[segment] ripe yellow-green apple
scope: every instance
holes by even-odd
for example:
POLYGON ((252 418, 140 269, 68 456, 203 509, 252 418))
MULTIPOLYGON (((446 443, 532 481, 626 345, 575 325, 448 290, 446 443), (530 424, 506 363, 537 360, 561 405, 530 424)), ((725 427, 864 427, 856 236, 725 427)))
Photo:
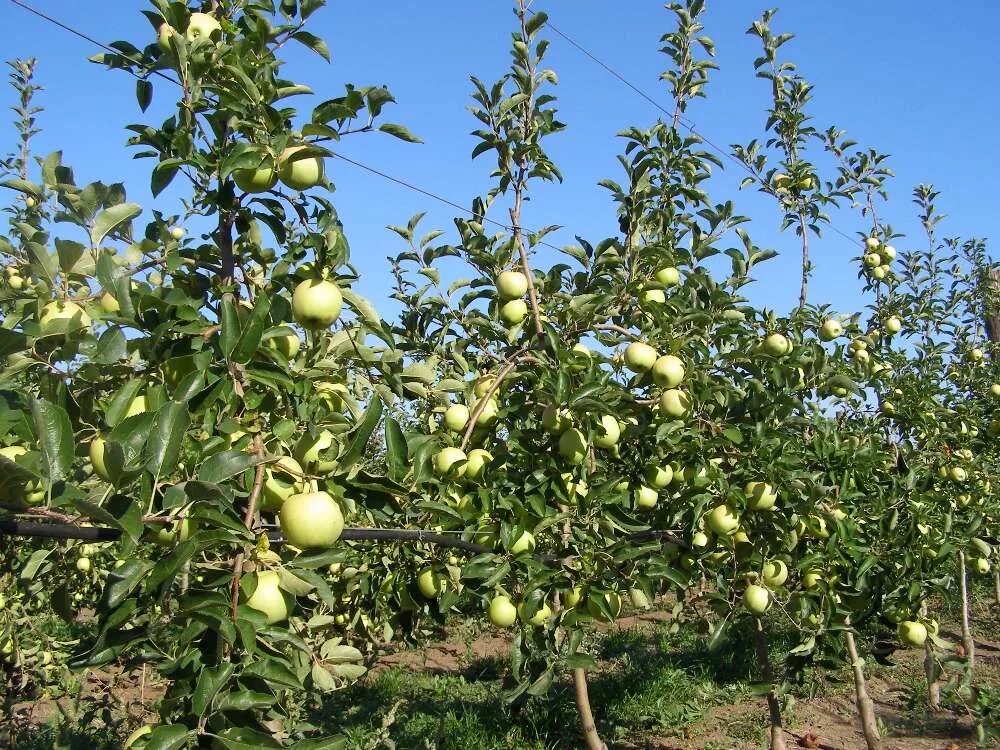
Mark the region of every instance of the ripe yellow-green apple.
POLYGON ((7 268, 8 272, 6 275, 6 282, 9 288, 14 291, 18 291, 24 288, 25 284, 24 278, 15 271, 11 272, 11 270, 7 268))
POLYGON ((709 528, 715 533, 721 536, 729 536, 735 534, 739 527, 739 519, 730 505, 723 504, 717 506, 711 510, 707 516, 706 521, 709 528))
POLYGON ((289 497, 283 503, 279 512, 279 523, 286 542, 300 549, 329 547, 334 544, 343 532, 344 520, 340 507, 334 498, 327 492, 319 491, 296 494, 289 497))
POLYGON ((169 24, 165 22, 160 24, 157 30, 157 44, 161 51, 165 53, 169 53, 172 51, 170 37, 175 33, 175 29, 169 24))
POLYGON ((655 278, 658 283, 665 287, 671 287, 677 285, 680 280, 680 275, 678 270, 676 267, 668 266, 660 269, 655 273, 655 278))
POLYGON ((520 618, 524 624, 534 626, 540 626, 545 624, 552 616, 552 611, 548 604, 544 602, 533 615, 529 616, 525 603, 520 604, 517 609, 520 618))
POLYGON ((532 533, 528 531, 523 531, 510 547, 509 552, 514 555, 530 553, 534 551, 536 544, 535 539, 532 533))
POLYGON ((212 15, 206 13, 196 12, 191 14, 185 36, 188 42, 192 42, 198 39, 217 37, 221 32, 221 27, 219 23, 212 15))
POLYGON ((343 411, 348 390, 346 385, 342 383, 326 381, 320 381, 313 384, 317 400, 329 411, 338 413, 343 411))
POLYGON ((753 614, 760 615, 766 611, 770 603, 770 595, 767 589, 756 584, 752 584, 746 588, 743 597, 743 603, 746 609, 753 614))
POLYGON ((892 415, 896 413, 896 409, 894 404, 890 401, 883 401, 880 408, 882 412, 888 415, 892 415))
POLYGON ((881 241, 876 237, 867 237, 865 243, 866 249, 870 251, 874 251, 878 249, 881 245, 881 241))
POLYGON ((462 476, 466 473, 467 459, 467 454, 462 450, 455 447, 446 447, 434 455, 433 461, 435 472, 440 478, 454 479, 462 476))
POLYGON ((814 589, 819 587, 821 583, 825 582, 826 578, 822 570, 809 570, 802 576, 802 583, 806 589, 814 589))
POLYGON ((526 303, 523 299, 515 299, 505 302, 500 308, 500 318, 505 323, 512 326, 521 323, 527 315, 528 311, 528 307, 526 303))
POLYGON ((498 292, 501 298, 508 300, 517 299, 524 297, 528 289, 528 280, 524 273, 517 271, 508 271, 503 272, 497 277, 496 286, 498 292))
POLYGON ((991 568, 990 560, 982 557, 971 559, 972 570, 979 574, 985 574, 989 572, 991 568))
POLYGON ((639 373, 646 372, 652 369, 658 357, 656 350, 651 346, 642 342, 632 342, 627 347, 624 354, 624 359, 626 366, 634 372, 639 373))
POLYGON ((495 627, 506 628, 514 624, 517 618, 517 610, 510 598, 504 595, 495 596, 490 602, 489 607, 489 620, 495 627))
POLYGON ((339 286, 335 282, 325 279, 308 279, 301 282, 295 287, 292 297, 292 310, 294 318, 304 329, 317 330, 330 327, 340 316, 343 300, 339 286))
POLYGON ((638 507, 648 509, 656 506, 658 499, 658 494, 657 490, 649 486, 641 485, 636 492, 636 502, 638 507))
POLYGON ((916 621, 906 620, 899 623, 898 630, 898 634, 901 641, 906 645, 912 647, 919 647, 924 645, 927 637, 927 630, 924 624, 916 621))
POLYGON ((42 306, 38 320, 42 336, 59 335, 64 335, 89 328, 91 324, 91 318, 83 308, 73 302, 54 301, 42 306))
POLYGON ((106 481, 111 481, 111 477, 107 469, 105 459, 106 442, 104 438, 97 436, 91 441, 89 448, 89 458, 95 474, 102 479, 106 481))
POLYGON ((578 586, 576 586, 567 591, 562 601, 565 608, 573 608, 577 606, 581 600, 583 595, 582 588, 578 586))
POLYGON ((885 266, 879 266, 871 270, 872 275, 876 280, 881 280, 885 279, 888 274, 888 268, 885 266))
POLYGON ((687 416, 691 407, 691 401, 689 396, 686 392, 679 389, 667 389, 661 393, 659 401, 660 412, 668 417, 678 419, 687 416))
POLYGON ((436 572, 433 568, 428 566, 422 569, 419 574, 417 580, 418 589, 423 596, 429 599, 437 598, 443 592, 445 584, 445 579, 443 575, 436 572))
POLYGON ((568 410, 559 407, 553 404, 549 404, 543 411, 541 420, 543 429, 552 434, 560 434, 572 426, 572 419, 568 410))
POLYGON ((248 607, 264 614, 269 625, 286 620, 289 612, 288 601, 285 594, 280 588, 280 576, 276 571, 265 570, 257 573, 257 580, 256 587, 245 603, 248 607))
POLYGON ((769 587, 773 588, 781 586, 785 583, 788 577, 788 568, 782 560, 778 559, 765 562, 762 573, 762 577, 765 584, 769 587))
POLYGON ((454 432, 458 432, 464 429, 468 423, 470 416, 470 411, 468 407, 463 404, 453 404, 446 409, 443 416, 443 423, 446 428, 454 432))
POLYGON ((262 510, 273 512, 280 510, 284 502, 293 495, 302 493, 304 486, 303 476, 304 472, 300 464, 293 458, 289 456, 283 456, 265 470, 265 476, 262 488, 262 510))
POLYGON ((588 447, 586 439, 584 435, 579 429, 571 428, 562 433, 558 442, 558 449, 561 456, 571 464, 578 465, 582 463, 587 455, 588 447))
POLYGON ((592 362, 592 352, 587 346, 581 343, 577 343, 571 348, 573 358, 569 365, 569 369, 574 372, 582 372, 586 370, 592 362))
POLYGON ((632 606, 638 609, 649 609, 651 605, 648 598, 642 589, 633 587, 629 589, 629 595, 632 606))
POLYGON ((761 511, 765 511, 773 509, 777 500, 777 494, 772 485, 768 483, 760 481, 750 481, 745 486, 745 492, 747 496, 747 507, 752 510, 761 511))
POLYGON ((91 562, 90 558, 85 556, 80 556, 76 561, 75 565, 77 570, 83 573, 88 573, 91 569, 91 562))
POLYGON ((646 467, 644 474, 647 483, 654 488, 661 489, 669 485, 673 479, 674 474, 673 470, 669 464, 660 465, 656 464, 651 464, 646 467))
POLYGON ((685 373, 685 369, 682 361, 677 357, 673 355, 665 355, 658 358, 654 363, 652 370, 653 381, 659 386, 663 388, 673 388, 679 385, 683 381, 685 373))
MULTIPOLYGON (((476 419, 476 425, 480 427, 487 427, 493 425, 497 420, 499 416, 499 402, 494 398, 490 398, 483 406, 476 419)), ((478 405, 478 401, 474 406, 474 408, 478 405)))
POLYGON ((885 331, 891 334, 898 333, 902 327, 902 320, 897 316, 894 315, 889 317, 885 320, 884 327, 885 331))
POLYGON ((572 473, 562 473, 562 477, 565 483, 568 502, 576 503, 579 498, 586 497, 589 492, 589 485, 582 479, 574 479, 572 473))
POLYGON ((286 186, 294 190, 303 191, 320 184, 324 178, 324 161, 322 157, 305 153, 307 147, 299 145, 286 148, 279 158, 278 167, 279 178, 286 186))
POLYGON ((818 334, 820 339, 827 342, 832 341, 842 335, 843 331, 843 327, 841 323, 834 319, 826 319, 820 326, 818 334))
POLYGON ((238 169, 233 172, 233 177, 236 184, 241 190, 247 193, 261 193, 272 189, 278 181, 277 171, 272 167, 238 169))
POLYGON ((491 391, 496 380, 494 375, 487 374, 477 378, 474 387, 474 393, 477 397, 481 398, 487 395, 491 391))
POLYGON ((886 263, 890 262, 896 257, 897 253, 896 249, 890 245, 884 245, 879 248, 878 252, 886 263))
POLYGON ((170 227, 169 232, 170 237, 175 240, 180 240, 185 236, 186 232, 184 228, 179 226, 174 226, 170 227))
POLYGON ((619 594, 615 592, 609 592, 604 594, 594 593, 589 594, 587 598, 587 611, 590 616, 599 621, 608 622, 617 618, 621 612, 622 604, 622 600, 619 594), (602 612, 600 604, 603 603, 610 612, 610 617, 602 612))
POLYGON ((780 172, 774 174, 772 180, 774 189, 780 191, 784 191, 788 189, 791 179, 789 175, 780 172))
POLYGON ((792 349, 792 344, 785 336, 779 333, 774 333, 769 335, 764 339, 763 346, 766 353, 777 357, 784 356, 790 353, 792 349))
POLYGON ((313 437, 308 432, 302 436, 296 444, 293 453, 299 464, 309 472, 322 475, 330 473, 336 466, 336 461, 328 458, 323 458, 324 454, 331 448, 334 442, 334 434, 328 430, 323 430, 313 437))
POLYGON ((598 447, 607 449, 615 446, 619 441, 621 434, 621 425, 616 418, 610 415, 602 415, 600 422, 597 428, 594 440, 594 444, 598 447))
POLYGON ((161 546, 169 546, 176 542, 186 542, 192 532, 196 530, 197 524, 189 518, 182 518, 160 528, 153 536, 153 542, 161 546))
POLYGON ((876 253, 869 253, 864 256, 864 264, 868 267, 873 269, 879 267, 882 262, 881 256, 876 253))
POLYGON ((978 348, 973 348, 970 352, 970 356, 973 361, 980 361, 984 358, 984 353, 982 349, 978 348))
POLYGON ((484 477, 486 466, 493 460, 493 456, 486 450, 477 448, 469 451, 465 467, 465 477, 470 480, 478 480, 484 477))
POLYGON ((101 296, 98 303, 101 310, 107 314, 113 314, 120 311, 120 304, 116 298, 110 293, 105 291, 101 296))
POLYGON ((990 387, 990 391, 992 395, 1000 397, 1000 383, 993 383, 990 387))
POLYGON ((963 467, 957 466, 952 466, 949 471, 949 475, 952 480, 957 483, 964 483, 967 479, 967 472, 963 467))
POLYGON ((864 349, 855 349, 851 351, 851 356, 854 361, 860 364, 867 363, 870 359, 870 355, 868 351, 864 349))
POLYGON ((662 289, 650 288, 643 291, 641 298, 642 305, 650 306, 663 305, 666 301, 666 295, 662 289))
POLYGON ((263 340, 265 347, 270 350, 282 354, 287 360, 293 360, 300 350, 301 342, 296 332, 291 328, 287 326, 280 326, 270 330, 269 336, 263 340))

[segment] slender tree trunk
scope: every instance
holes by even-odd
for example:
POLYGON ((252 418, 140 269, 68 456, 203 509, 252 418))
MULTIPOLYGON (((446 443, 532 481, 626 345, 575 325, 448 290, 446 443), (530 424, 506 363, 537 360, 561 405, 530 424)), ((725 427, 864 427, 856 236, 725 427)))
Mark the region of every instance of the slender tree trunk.
POLYGON ((770 666, 767 643, 762 620, 755 617, 756 628, 755 633, 755 642, 758 665, 763 680, 772 686, 766 697, 769 714, 770 728, 770 750, 788 750, 785 741, 779 700, 774 684, 774 677, 770 666))
POLYGON ((811 262, 809 252, 809 247, 808 230, 804 214, 800 210, 799 215, 799 223, 802 241, 800 294, 799 299, 799 308, 805 307, 807 299, 807 291, 809 279, 811 272, 811 262))
POLYGON ((581 668, 574 668, 573 674, 576 702, 580 718, 582 730, 587 750, 607 750, 607 747, 601 739, 598 733, 591 709, 585 669, 581 668))
MULTIPOLYGON (((928 707, 933 711, 939 711, 941 707, 940 704, 940 687, 941 669, 937 659, 934 653, 931 641, 927 640, 924 644, 924 671, 927 684, 928 698, 928 707)), ((924 604, 921 608, 921 615, 926 616, 927 612, 927 608, 924 604)))
MULTIPOLYGON (((859 656, 853 631, 848 628, 845 632, 846 643, 854 678, 856 701, 862 729, 868 750, 881 750, 881 739, 876 720, 874 705, 867 691, 866 681, 863 669, 863 663, 859 656)), ((850 625, 849 617, 846 624, 850 625)))
POLYGON ((993 575, 995 604, 1000 605, 1000 564, 995 564, 993 575))
POLYGON ((960 549, 958 553, 960 587, 962 642, 965 653, 970 678, 975 665, 975 646, 970 627, 969 604, 965 551, 960 549))

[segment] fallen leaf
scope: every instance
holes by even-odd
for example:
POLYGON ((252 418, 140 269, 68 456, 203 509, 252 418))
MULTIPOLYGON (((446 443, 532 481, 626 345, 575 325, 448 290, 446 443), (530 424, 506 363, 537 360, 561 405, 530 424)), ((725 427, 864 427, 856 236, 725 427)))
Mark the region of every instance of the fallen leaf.
POLYGON ((820 738, 810 731, 808 731, 798 739, 798 745, 804 748, 810 748, 814 749, 820 747, 820 738))

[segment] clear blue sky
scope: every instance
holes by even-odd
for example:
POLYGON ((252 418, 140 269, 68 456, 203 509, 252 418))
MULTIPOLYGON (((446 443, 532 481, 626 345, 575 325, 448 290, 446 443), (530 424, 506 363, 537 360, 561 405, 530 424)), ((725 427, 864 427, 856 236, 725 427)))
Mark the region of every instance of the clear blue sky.
MULTIPOLYGON (((908 0, 818 2, 786 1, 771 27, 797 35, 783 50, 816 87, 810 111, 821 130, 834 123, 862 144, 890 153, 896 175, 887 220, 923 245, 909 196, 914 184, 932 181, 942 193, 938 209, 949 216, 941 234, 992 237, 997 233, 1000 97, 995 89, 998 70, 994 36, 1000 24, 1000 5, 993 0, 967 0, 953 6, 908 0)), ((488 188, 489 155, 471 162, 473 118, 467 111, 470 73, 491 82, 506 70, 513 16, 507 0, 422 2, 397 0, 362 3, 333 2, 315 16, 313 31, 326 39, 334 57, 330 66, 302 48, 291 49, 285 75, 312 86, 319 99, 341 94, 345 82, 388 85, 399 102, 386 111, 387 120, 403 123, 426 141, 421 145, 406 144, 384 135, 356 135, 338 146, 343 153, 464 204, 488 188)), ((177 94, 168 83, 158 80, 153 108, 143 116, 135 105, 132 77, 87 62, 91 46, 6 1, 0 0, 0 27, 6 28, 5 58, 38 56, 44 132, 36 144, 39 153, 62 148, 79 181, 125 181, 132 198, 147 208, 171 209, 169 192, 154 202, 148 192, 149 160, 134 161, 125 143, 127 122, 158 123, 177 94)), ((615 232, 614 207, 598 179, 622 177, 615 158, 622 144, 614 135, 628 125, 651 125, 659 112, 552 34, 548 63, 559 73, 558 108, 569 129, 547 141, 550 152, 566 177, 564 184, 538 189, 523 222, 527 227, 555 223, 567 228, 547 238, 555 244, 568 244, 576 233, 594 242, 615 232)), ((754 79, 752 62, 760 47, 744 30, 773 2, 710 0, 705 32, 716 41, 721 70, 688 114, 712 141, 725 147, 761 136, 769 94, 766 82, 754 79)), ((671 28, 672 15, 654 1, 536 0, 533 8, 548 12, 553 23, 666 105, 670 104, 658 79, 668 62, 658 51, 660 35, 671 28)), ((388 313, 385 295, 390 279, 385 257, 401 250, 398 238, 383 227, 404 222, 416 211, 429 213, 422 227, 451 229, 455 211, 336 160, 327 170, 337 189, 335 200, 364 279, 359 290, 388 313)), ((779 249, 783 256, 762 266, 750 295, 755 302, 785 312, 797 296, 798 249, 794 235, 778 233, 780 217, 771 201, 750 190, 737 192, 740 169, 731 163, 714 184, 714 200, 734 199, 740 212, 755 218, 750 230, 758 245, 779 249)), ((37 0, 38 7, 101 40, 127 39, 141 46, 152 34, 138 0, 37 0)), ((848 261, 857 249, 832 231, 813 245, 817 269, 811 301, 831 301, 844 313, 862 305, 855 269, 848 261)), ((849 211, 835 216, 835 223, 850 235, 863 226, 859 215, 849 211)), ((0 150, 8 151, 15 132, 3 123, 0 150)), ((542 262, 554 260, 555 251, 544 251, 542 262)), ((313 105, 300 98, 299 105, 306 112, 313 105)), ((0 102, 14 103, 7 91, 0 102)))

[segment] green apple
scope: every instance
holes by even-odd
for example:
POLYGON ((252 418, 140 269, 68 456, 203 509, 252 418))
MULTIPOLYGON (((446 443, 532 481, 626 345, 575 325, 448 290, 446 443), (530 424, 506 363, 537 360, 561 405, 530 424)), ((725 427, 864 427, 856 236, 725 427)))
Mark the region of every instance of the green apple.
POLYGON ((901 641, 906 645, 912 647, 920 647, 924 645, 927 637, 927 629, 921 622, 907 620, 899 623, 898 630, 898 634, 901 641))
POLYGON ((495 394, 496 390, 492 388, 496 380, 495 376, 488 374, 477 377, 474 387, 474 394, 480 398, 484 397, 493 390, 495 394))
POLYGON ((973 348, 970 352, 970 356, 972 360, 977 362, 982 360, 984 356, 983 350, 979 348, 973 348))
POLYGON ((963 467, 957 466, 952 466, 949 471, 949 476, 955 483, 964 483, 967 479, 967 472, 963 467))
POLYGON ((336 466, 336 460, 323 458, 324 454, 331 448, 334 442, 334 435, 328 430, 324 429, 312 438, 308 432, 300 438, 293 451, 294 456, 298 463, 309 472, 324 475, 329 474, 336 466))
POLYGON ((459 448, 453 447, 446 447, 434 455, 433 461, 435 473, 441 478, 454 479, 465 475, 467 464, 467 456, 465 452, 459 448))
POLYGON ((275 187, 278 180, 277 171, 272 167, 238 169, 233 172, 234 181, 239 188, 246 193, 260 193, 268 191, 275 187))
POLYGON ((90 443, 89 452, 89 458, 95 474, 102 479, 106 481, 111 481, 111 477, 106 467, 105 457, 106 443, 105 439, 97 435, 90 443))
POLYGON ((42 336, 65 335, 89 328, 91 324, 91 318, 83 308, 73 302, 54 301, 43 306, 39 315, 38 322, 42 336))
POLYGON ((870 251, 874 251, 878 250, 881 245, 881 241, 876 237, 868 237, 865 241, 865 245, 866 249, 870 251))
POLYGON ((618 443, 621 435, 621 425, 616 418, 610 415, 602 415, 598 426, 594 440, 594 444, 598 447, 607 449, 612 448, 618 443))
POLYGON ((314 383, 314 388, 317 400, 330 412, 339 413, 343 411, 345 404, 345 398, 348 394, 348 390, 345 384, 337 382, 321 381, 314 383))
POLYGON ((657 504, 659 494, 656 489, 642 484, 636 491, 636 502, 638 507, 648 509, 654 508, 657 504))
POLYGON ((707 546, 709 542, 709 536, 702 531, 698 531, 693 534, 691 540, 691 546, 694 548, 703 548, 707 546))
POLYGON ((468 407, 462 404, 453 404, 446 409, 443 416, 443 422, 446 428, 453 432, 459 432, 463 430, 468 423, 470 416, 470 411, 468 407))
MULTIPOLYGON (((487 427, 493 425, 497 420, 499 416, 499 402, 494 398, 490 398, 484 405, 476 419, 476 425, 480 427, 487 427)), ((475 404, 474 407, 479 404, 475 404)))
POLYGON ((990 391, 993 396, 1000 397, 1000 383, 993 383, 990 387, 990 391))
POLYGON ((206 13, 196 12, 191 14, 185 36, 189 43, 202 38, 217 38, 221 33, 221 27, 219 23, 212 15, 206 13))
POLYGON ((880 266, 873 268, 871 273, 874 278, 878 280, 884 280, 888 274, 888 268, 885 266, 880 266))
POLYGON ((615 592, 609 592, 604 594, 597 594, 593 593, 587 596, 587 611, 590 616, 599 621, 604 622, 608 622, 618 617, 621 611, 622 605, 622 600, 619 594, 615 592), (610 618, 602 612, 599 604, 602 600, 611 614, 610 618))
POLYGON ((633 608, 645 610, 650 608, 650 603, 648 598, 643 590, 639 588, 634 587, 629 589, 629 595, 633 608))
POLYGON ((664 488, 670 484, 673 479, 674 473, 670 465, 659 465, 653 464, 646 467, 644 474, 646 480, 652 488, 660 489, 664 488))
POLYGON ((881 265, 882 261, 881 256, 876 253, 869 253, 864 256, 864 262, 865 266, 874 269, 881 265))
POLYGON ((870 359, 870 355, 868 351, 864 349, 854 349, 851 353, 851 358, 856 362, 860 364, 866 364, 870 359))
POLYGON ((322 183, 324 179, 324 162, 323 157, 302 153, 307 147, 299 145, 286 148, 279 158, 278 165, 278 172, 280 180, 289 188, 299 191, 304 191, 322 183))
POLYGON ((91 569, 91 561, 89 557, 81 556, 76 561, 75 565, 77 570, 83 573, 88 573, 91 569))
POLYGON ((510 300, 523 298, 527 292, 528 288, 528 280, 524 273, 517 271, 504 271, 497 277, 496 286, 498 293, 502 299, 510 300))
POLYGON ((665 355, 658 358, 654 363, 652 369, 652 374, 654 382, 659 386, 663 388, 675 388, 684 380, 685 370, 682 360, 673 355, 665 355))
POLYGON ((971 567, 976 573, 985 575, 990 572, 991 566, 990 561, 982 557, 971 559, 971 567))
POLYGON ((500 317, 503 322, 510 326, 518 325, 524 320, 528 312, 528 307, 526 303, 523 299, 515 299, 506 302, 500 308, 500 317))
POLYGON ((179 226, 175 225, 169 228, 169 234, 172 239, 177 240, 181 240, 185 236, 186 232, 184 228, 179 226))
POLYGON ((649 306, 651 307, 665 304, 666 300, 666 295, 662 289, 652 288, 644 290, 641 296, 641 303, 645 306, 649 306))
POLYGON ((324 279, 309 279, 299 283, 294 289, 292 299, 292 310, 294 318, 304 329, 317 330, 330 327, 340 316, 343 300, 339 286, 334 282, 324 279))
POLYGON ((743 596, 743 603, 746 609, 751 613, 757 615, 761 615, 766 611, 770 604, 770 595, 767 589, 761 586, 753 584, 747 587, 743 596))
POLYGON ((777 500, 777 494, 774 489, 769 483, 758 481, 750 481, 745 486, 745 492, 748 498, 747 507, 752 510, 765 511, 773 509, 777 500))
POLYGON ((300 350, 301 342, 296 332, 291 328, 287 326, 278 326, 269 331, 269 336, 263 339, 263 343, 266 348, 270 350, 281 354, 288 360, 294 359, 300 350))
POLYGON ((827 580, 822 570, 808 570, 803 576, 802 579, 803 586, 807 589, 815 589, 827 580))
POLYGON ((655 278, 658 283, 667 288, 675 286, 680 282, 680 275, 678 270, 676 267, 668 266, 660 269, 655 273, 655 278))
POLYGON ((337 501, 327 492, 318 491, 292 495, 285 500, 279 513, 279 522, 283 535, 288 543, 300 549, 320 548, 332 546, 342 534, 344 523, 343 515, 337 501))
POLYGON ((517 618, 517 610, 508 596, 500 595, 495 597, 490 601, 489 608, 489 620, 495 627, 506 628, 514 624, 517 618))
POLYGON ((624 359, 626 366, 634 372, 639 373, 651 371, 658 357, 656 350, 651 346, 642 342, 631 342, 625 350, 624 359))
POLYGON ((585 436, 579 429, 571 428, 562 433, 559 439, 558 448, 560 455, 571 464, 578 465, 582 464, 588 453, 588 445, 585 436))
POLYGON ((553 404, 548 404, 543 411, 541 420, 543 428, 548 432, 556 435, 561 434, 572 426, 572 417, 568 410, 559 407, 553 404))
POLYGON ((573 608, 578 605, 582 598, 582 588, 578 586, 575 586, 565 593, 565 595, 562 600, 563 606, 567 608, 573 608))
POLYGON ((477 448, 469 451, 465 467, 465 477, 470 480, 481 480, 484 476, 486 466, 493 460, 493 456, 486 450, 477 448))
POLYGON ((259 571, 256 576, 257 582, 256 587, 245 603, 248 607, 264 614, 269 625, 286 620, 289 613, 288 601, 285 594, 279 587, 280 577, 276 571, 259 571))
POLYGON ((671 418, 678 419, 685 417, 689 414, 691 407, 691 400, 689 395, 685 392, 679 389, 669 389, 662 392, 659 401, 659 406, 661 413, 671 418))
POLYGON ((739 519, 734 510, 729 505, 723 504, 717 506, 711 510, 707 516, 706 521, 709 528, 715 533, 721 536, 730 536, 736 533, 739 527, 739 519))
POLYGON ((587 496, 589 492, 589 486, 583 479, 575 480, 571 473, 562 473, 562 477, 565 483, 568 502, 576 503, 578 498, 582 498, 587 496))
POLYGON ((433 568, 428 566, 422 569, 419 574, 417 580, 417 585, 420 592, 426 599, 433 599, 439 597, 444 590, 445 584, 445 579, 443 575, 436 572, 433 568))
POLYGON ((552 616, 552 611, 547 603, 542 603, 541 607, 533 615, 529 617, 524 602, 518 608, 518 614, 523 623, 527 625, 538 626, 544 625, 552 616))
POLYGON ((779 559, 766 562, 763 567, 762 577, 765 584, 772 589, 783 585, 786 581, 788 577, 788 569, 785 563, 779 559))
POLYGON ((879 248, 878 252, 886 263, 888 263, 897 257, 897 251, 892 245, 884 245, 879 248))
POLYGON ((765 352, 772 356, 778 357, 785 356, 792 351, 792 344, 785 336, 779 333, 772 333, 764 339, 763 346, 765 352))
POLYGON ((171 39, 176 30, 169 24, 165 22, 159 25, 157 32, 157 45, 162 52, 168 54, 172 52, 171 39))
POLYGON ((773 186, 776 191, 786 191, 788 188, 792 178, 787 174, 778 172, 774 174, 772 180, 773 186))
POLYGON ((518 555, 533 552, 536 545, 535 539, 532 533, 528 531, 523 531, 510 547, 509 552, 514 555, 518 555))
POLYGON ((885 331, 891 334, 898 333, 902 327, 902 320, 897 316, 893 315, 886 319, 884 325, 885 331))
POLYGON ((120 304, 116 298, 110 293, 105 291, 99 299, 98 304, 102 311, 107 314, 114 314, 120 311, 120 304))
POLYGON ((820 339, 826 342, 832 341, 842 335, 843 331, 843 327, 841 323, 834 319, 826 319, 820 326, 818 334, 820 339))
POLYGON ((287 499, 293 495, 302 493, 304 488, 303 476, 304 472, 299 462, 289 456, 282 456, 272 465, 265 469, 265 476, 262 488, 262 510, 274 512, 279 510, 287 499))

